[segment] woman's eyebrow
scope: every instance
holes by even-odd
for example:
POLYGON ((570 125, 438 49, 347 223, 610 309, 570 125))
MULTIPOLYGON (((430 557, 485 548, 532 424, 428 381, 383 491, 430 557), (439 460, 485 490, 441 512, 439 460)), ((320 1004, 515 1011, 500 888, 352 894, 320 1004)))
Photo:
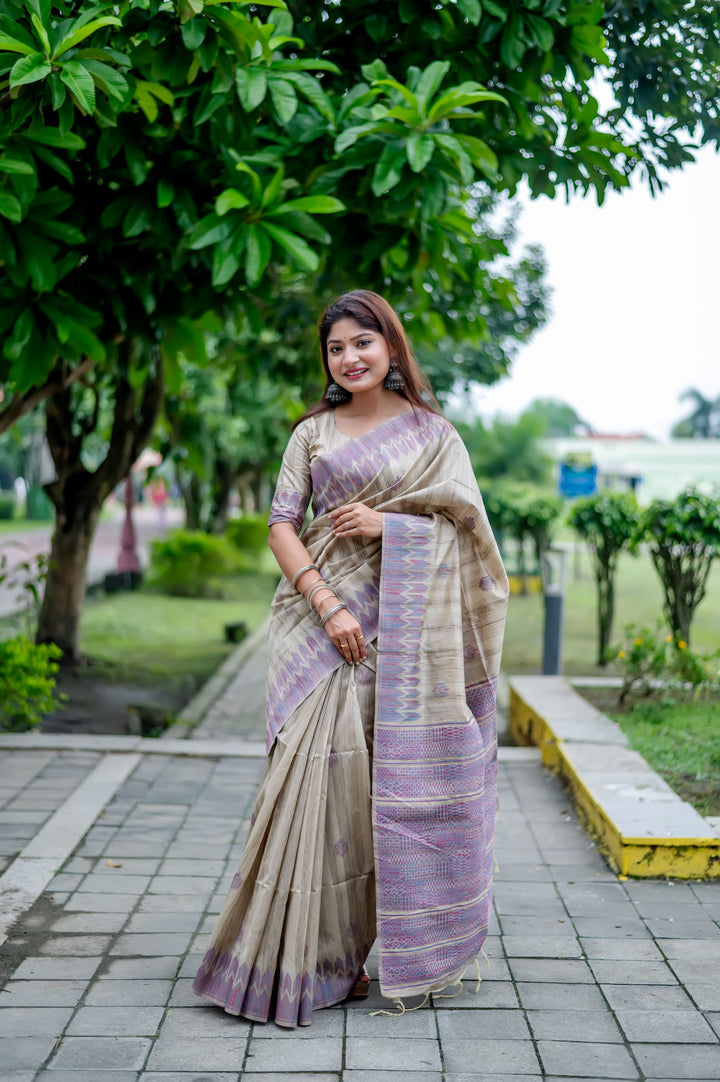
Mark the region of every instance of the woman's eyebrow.
MULTIPOLYGON (((361 338, 373 333, 372 331, 364 331, 360 333, 349 337, 351 341, 360 338, 361 338)), ((328 345, 333 344, 342 344, 342 340, 336 339, 328 339, 328 345)))

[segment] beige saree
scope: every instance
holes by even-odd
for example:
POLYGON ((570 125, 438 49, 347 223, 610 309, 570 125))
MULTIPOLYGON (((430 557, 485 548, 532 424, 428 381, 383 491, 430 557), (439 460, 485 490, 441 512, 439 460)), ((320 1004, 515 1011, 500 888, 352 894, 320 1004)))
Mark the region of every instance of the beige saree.
POLYGON ((352 988, 373 941, 378 938, 380 990, 391 999, 420 994, 451 985, 477 955, 486 936, 491 902, 496 774, 495 694, 507 597, 507 581, 464 446, 448 421, 427 411, 409 411, 354 439, 340 434, 332 410, 302 422, 287 445, 269 522, 292 521, 300 531, 310 499, 314 515, 302 538, 312 558, 361 623, 368 648, 367 663, 348 667, 295 590, 283 579, 274 598, 267 691, 268 761, 239 868, 194 984, 194 991, 234 1014, 287 1026, 310 1024, 313 1010, 342 1000, 352 988), (384 513, 382 540, 333 537, 327 515, 335 507, 359 500, 384 513))

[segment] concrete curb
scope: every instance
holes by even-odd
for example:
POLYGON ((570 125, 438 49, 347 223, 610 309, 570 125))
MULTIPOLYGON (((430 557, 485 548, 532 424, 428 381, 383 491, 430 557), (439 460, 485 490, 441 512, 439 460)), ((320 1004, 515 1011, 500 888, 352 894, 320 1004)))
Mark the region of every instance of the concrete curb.
POLYGON ((579 811, 608 860, 620 874, 637 877, 665 877, 689 879, 720 878, 720 830, 679 797, 637 752, 632 751, 620 727, 581 698, 564 678, 534 676, 511 679, 509 731, 516 744, 539 746, 544 763, 567 781, 579 811))

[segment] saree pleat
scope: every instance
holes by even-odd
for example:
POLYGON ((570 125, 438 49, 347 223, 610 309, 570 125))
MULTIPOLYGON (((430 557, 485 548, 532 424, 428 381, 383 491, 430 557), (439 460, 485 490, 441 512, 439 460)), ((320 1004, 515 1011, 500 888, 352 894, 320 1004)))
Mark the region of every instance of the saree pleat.
POLYGON ((294 432, 285 454, 270 521, 291 521, 299 532, 311 496, 314 516, 302 535, 305 548, 363 626, 369 660, 356 668, 346 665, 291 584, 282 579, 273 603, 267 706, 269 756, 240 865, 193 986, 196 992, 233 1014, 287 1026, 310 1024, 313 1010, 342 1000, 350 992, 377 933, 381 992, 392 999, 441 989, 455 981, 483 946, 491 907, 497 757, 495 698, 508 585, 464 446, 442 417, 420 411, 395 418, 357 440, 342 438, 330 413, 306 421, 294 432), (328 516, 333 507, 359 500, 383 513, 383 540, 334 537, 328 516))
POLYGON ((232 1013, 263 1022, 272 1014, 280 1026, 309 1025, 313 1009, 343 1000, 354 983, 375 937, 373 854, 370 808, 369 757, 354 670, 338 669, 308 697, 303 709, 296 711, 272 749, 258 795, 244 852, 209 948, 196 977, 193 990, 232 1013))

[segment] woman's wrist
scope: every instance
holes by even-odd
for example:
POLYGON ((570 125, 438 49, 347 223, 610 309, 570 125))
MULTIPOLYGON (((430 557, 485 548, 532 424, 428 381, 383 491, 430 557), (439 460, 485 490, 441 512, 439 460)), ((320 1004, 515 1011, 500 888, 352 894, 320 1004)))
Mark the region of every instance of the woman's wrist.
POLYGON ((339 598, 332 588, 328 587, 329 592, 320 596, 316 602, 313 597, 314 606, 317 614, 321 617, 328 611, 339 603, 339 598))

